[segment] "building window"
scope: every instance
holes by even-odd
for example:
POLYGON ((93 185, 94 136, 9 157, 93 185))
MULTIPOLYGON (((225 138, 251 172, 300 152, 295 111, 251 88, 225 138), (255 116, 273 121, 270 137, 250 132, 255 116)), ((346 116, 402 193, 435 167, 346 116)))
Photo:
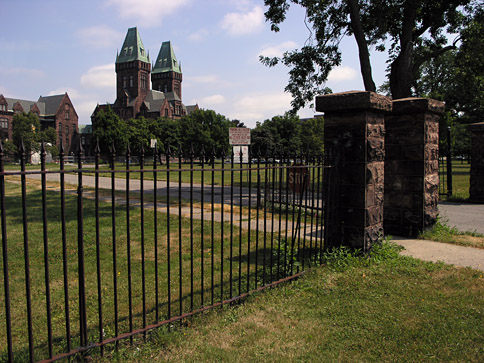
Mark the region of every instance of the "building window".
POLYGON ((126 88, 127 86, 127 78, 125 77, 123 77, 123 88, 126 88))
POLYGON ((165 117, 169 117, 169 114, 168 109, 165 109, 165 117))
POLYGON ((146 74, 141 74, 141 88, 143 89, 147 89, 147 81, 146 83, 147 77, 146 79, 146 74))
POLYGON ((68 150, 69 146, 69 139, 70 138, 66 137, 66 147, 68 150))
POLYGON ((0 118, 0 128, 3 129, 8 129, 8 119, 6 118, 0 118))
POLYGON ((133 87, 133 76, 130 76, 130 87, 133 87))
POLYGON ((65 119, 68 120, 69 118, 69 113, 67 110, 65 113, 65 119))
POLYGON ((81 144, 84 145, 85 145, 85 138, 83 135, 81 138, 81 144))
POLYGON ((1 104, 0 107, 0 111, 7 111, 7 105, 1 104))
POLYGON ((59 134, 62 134, 62 123, 59 123, 58 126, 58 130, 59 134))
POLYGON ((67 137, 69 134, 69 125, 66 125, 65 129, 65 133, 67 137))
POLYGON ((164 88, 164 92, 167 93, 168 92, 168 88, 166 84, 165 84, 164 88))

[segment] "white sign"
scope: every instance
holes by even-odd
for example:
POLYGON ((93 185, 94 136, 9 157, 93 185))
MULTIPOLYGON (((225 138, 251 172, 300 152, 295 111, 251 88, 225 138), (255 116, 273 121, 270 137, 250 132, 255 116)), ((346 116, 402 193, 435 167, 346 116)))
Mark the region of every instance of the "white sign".
POLYGON ((242 154, 242 163, 248 163, 249 161, 248 155, 249 149, 248 151, 248 146, 233 146, 234 156, 234 163, 240 163, 241 152, 242 154))
POLYGON ((229 144, 232 145, 250 145, 250 129, 248 128, 229 128, 229 144))
POLYGON ((151 148, 156 148, 157 143, 157 139, 151 139, 151 148))

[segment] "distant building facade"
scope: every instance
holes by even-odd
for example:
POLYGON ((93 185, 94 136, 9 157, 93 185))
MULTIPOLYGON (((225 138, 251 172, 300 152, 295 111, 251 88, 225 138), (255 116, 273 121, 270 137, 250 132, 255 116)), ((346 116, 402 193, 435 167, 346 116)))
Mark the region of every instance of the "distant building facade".
MULTIPOLYGON (((125 120, 142 116, 148 118, 166 117, 174 119, 182 117, 193 110, 198 109, 198 105, 185 106, 182 101, 182 82, 183 78, 180 64, 176 58, 172 45, 169 41, 163 42, 156 60, 152 67, 149 55, 143 44, 136 27, 129 29, 120 52, 116 56, 115 68, 116 74, 116 100, 111 106, 115 113, 125 120)), ((96 107, 91 117, 92 123, 95 129, 96 114, 108 106, 104 104, 96 107)))
POLYGON ((14 115, 23 112, 27 113, 32 112, 38 116, 42 130, 52 126, 57 132, 57 143, 59 146, 62 139, 66 152, 69 152, 73 141, 73 136, 78 133, 78 115, 66 91, 65 94, 49 96, 40 96, 37 101, 33 101, 11 98, 7 98, 0 94, 0 136, 2 140, 8 139, 12 139, 12 123, 14 115))

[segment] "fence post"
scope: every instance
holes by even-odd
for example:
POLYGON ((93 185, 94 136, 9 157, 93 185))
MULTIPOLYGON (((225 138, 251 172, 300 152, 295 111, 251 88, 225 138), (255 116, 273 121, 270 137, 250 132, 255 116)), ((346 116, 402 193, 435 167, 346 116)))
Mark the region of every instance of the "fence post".
POLYGON ((471 133, 471 159, 470 182, 470 187, 469 191, 470 195, 470 200, 473 202, 484 203, 484 122, 469 124, 469 130, 471 133))
POLYGON ((330 218, 334 222, 325 226, 328 230, 325 234, 329 240, 325 242, 325 246, 345 245, 366 250, 383 235, 383 200, 384 178, 384 140, 385 126, 384 121, 385 113, 391 111, 391 103, 390 99, 372 92, 352 91, 321 96, 316 97, 316 110, 325 113, 324 139, 326 155, 336 149, 340 151, 340 155, 335 156, 341 160, 337 172, 339 180, 324 178, 325 190, 330 190, 336 204, 328 212, 337 214, 337 218, 330 218))
POLYGON ((447 196, 451 197, 453 193, 452 178, 452 153, 451 130, 450 125, 447 129, 447 153, 446 157, 447 169, 447 196))
POLYGON ((439 186, 438 162, 439 150, 439 119, 444 110, 444 104, 436 100, 420 98, 409 98, 393 101, 393 113, 386 119, 385 152, 385 203, 384 226, 386 233, 409 237, 415 237, 427 227, 435 223, 438 214, 439 186))

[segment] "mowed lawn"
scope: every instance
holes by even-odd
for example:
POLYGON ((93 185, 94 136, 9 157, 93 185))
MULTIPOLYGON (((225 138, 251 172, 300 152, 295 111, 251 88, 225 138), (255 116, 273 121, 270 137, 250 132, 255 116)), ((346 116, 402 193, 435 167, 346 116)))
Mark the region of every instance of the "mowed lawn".
MULTIPOLYGON (((450 201, 455 200, 464 201, 469 198, 470 174, 470 164, 466 161, 462 162, 462 161, 453 160, 452 165, 452 195, 450 198, 445 195, 441 195, 441 200, 448 200, 450 201)), ((440 180, 441 186, 440 188, 441 192, 447 192, 447 182, 446 167, 440 171, 440 180)))
MULTIPOLYGON (((83 229, 87 318, 89 340, 93 342, 108 338, 184 313, 246 292, 285 275, 291 251, 277 249, 287 236, 283 233, 264 234, 260 223, 260 231, 252 231, 249 244, 249 232, 229 223, 213 222, 206 217, 202 226, 201 219, 190 220, 188 211, 179 219, 177 214, 168 216, 165 208, 156 214, 157 244, 155 248, 155 214, 153 209, 140 209, 140 201, 132 201, 128 209, 123 197, 117 193, 114 209, 110 202, 99 202, 99 219, 95 215, 95 203, 92 197, 83 199, 83 229), (99 303, 102 307, 102 333, 99 324, 99 303), (96 240, 96 220, 99 224, 99 246, 96 240), (98 288, 101 292, 102 301, 98 301, 98 288), (99 255, 99 275, 97 265, 99 255)), ((14 359, 18 362, 28 360, 28 328, 25 261, 28 257, 34 351, 36 360, 47 357, 48 340, 47 335, 48 323, 45 278, 46 274, 43 230, 42 193, 36 180, 27 185, 27 219, 28 255, 25 250, 20 186, 18 180, 11 178, 6 184, 6 207, 8 266, 14 359)), ((67 281, 65 285, 61 199, 56 183, 49 183, 46 195, 50 307, 54 355, 64 352, 67 346, 66 333, 66 310, 69 314, 71 348, 79 347, 79 300, 77 196, 71 191, 65 196, 65 246, 67 281), (65 289, 69 295, 69 307, 65 308, 65 289)), ((2 305, 0 312, 0 361, 5 360, 7 347, 3 262, 0 258, 0 298, 2 305)), ((319 254, 315 239, 311 239, 305 250, 305 256, 319 254)), ((275 221, 283 215, 275 214, 275 221)))
POLYGON ((147 361, 180 362, 206 362, 221 361, 236 362, 259 361, 277 362, 300 361, 314 362, 393 361, 409 362, 432 361, 458 361, 481 362, 484 355, 484 273, 467 268, 457 268, 442 264, 429 263, 398 255, 396 245, 386 243, 369 256, 357 257, 345 250, 338 250, 326 257, 325 265, 312 271, 293 283, 252 296, 243 304, 216 310, 186 322, 182 327, 177 326, 170 332, 166 329, 155 330, 144 343, 141 338, 132 345, 126 344, 103 358, 95 356, 94 361, 143 362, 147 361))

